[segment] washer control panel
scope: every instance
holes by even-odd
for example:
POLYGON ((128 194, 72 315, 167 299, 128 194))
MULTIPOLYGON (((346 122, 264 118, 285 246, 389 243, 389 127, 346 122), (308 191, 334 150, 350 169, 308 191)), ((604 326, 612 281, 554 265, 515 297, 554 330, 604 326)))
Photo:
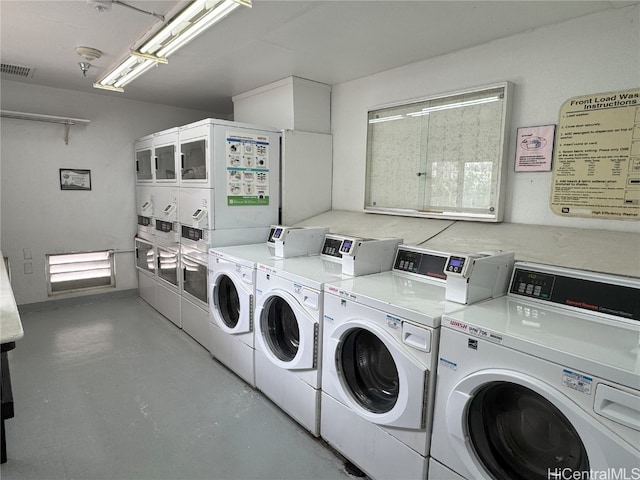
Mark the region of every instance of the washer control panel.
POLYGON ((633 277, 625 277, 588 271, 521 262, 515 264, 508 294, 512 296, 522 297, 554 304, 558 306, 622 318, 640 321, 640 279, 633 277))
POLYGON ((546 274, 539 272, 528 271, 517 269, 514 273, 512 284, 511 292, 516 293, 520 295, 545 299, 550 298, 555 278, 553 275, 546 274))
POLYGON ((468 256, 459 256, 451 255, 447 260, 445 267, 445 271, 449 274, 466 277, 469 266, 471 262, 468 256))
POLYGON ((332 257, 341 258, 342 254, 340 253, 340 249, 342 245, 342 240, 338 238, 326 236, 322 247, 321 254, 332 257))
POLYGON ((342 254, 347 254, 352 253, 355 247, 355 241, 352 239, 344 239, 340 247, 339 252, 342 254))
POLYGON ((442 280, 446 280, 446 276, 444 273, 445 264, 449 254, 404 246, 400 246, 397 251, 393 269, 394 271, 410 273, 442 280))

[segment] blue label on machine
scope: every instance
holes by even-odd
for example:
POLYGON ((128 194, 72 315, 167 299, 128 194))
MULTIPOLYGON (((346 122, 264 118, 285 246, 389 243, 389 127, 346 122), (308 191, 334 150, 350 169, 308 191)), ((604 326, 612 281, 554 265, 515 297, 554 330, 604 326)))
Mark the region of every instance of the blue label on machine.
POLYGON ((590 377, 565 369, 563 369, 562 378, 562 384, 566 387, 577 391, 586 394, 591 394, 591 390, 593 379, 590 377))

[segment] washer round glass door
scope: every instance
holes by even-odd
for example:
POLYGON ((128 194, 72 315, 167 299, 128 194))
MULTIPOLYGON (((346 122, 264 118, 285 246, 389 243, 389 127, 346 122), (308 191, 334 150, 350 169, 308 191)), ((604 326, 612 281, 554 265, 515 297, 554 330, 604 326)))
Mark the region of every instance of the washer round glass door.
POLYGON ((293 310, 287 301, 280 296, 274 295, 268 302, 260 320, 261 324, 262 333, 268 347, 275 356, 282 362, 291 362, 297 355, 300 344, 300 332, 297 318, 293 310))
POLYGON ((469 405, 467 421, 468 430, 473 447, 477 456, 494 478, 502 480, 548 480, 550 472, 562 471, 585 472, 590 469, 586 450, 577 432, 563 413, 549 401, 529 388, 510 382, 496 381, 484 385, 474 396, 469 405))
POLYGON ((219 311, 223 322, 228 328, 232 329, 237 326, 240 316, 240 301, 237 289, 234 283, 228 275, 221 275, 218 279, 215 298, 214 300, 219 311))
POLYGON ((390 351, 380 339, 372 332, 363 328, 352 328, 343 337, 338 352, 338 365, 342 373, 345 386, 356 402, 365 409, 376 414, 389 412, 396 404, 400 389, 398 370, 390 351))

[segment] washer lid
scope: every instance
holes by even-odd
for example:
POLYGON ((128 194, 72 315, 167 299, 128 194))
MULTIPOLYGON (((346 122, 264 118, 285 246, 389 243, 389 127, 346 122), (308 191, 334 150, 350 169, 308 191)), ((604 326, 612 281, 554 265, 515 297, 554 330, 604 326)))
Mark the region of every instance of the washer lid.
POLYGON ((622 321, 608 320, 579 312, 567 312, 552 306, 548 307, 539 303, 507 297, 499 298, 477 304, 443 316, 442 326, 452 329, 563 365, 595 375, 635 389, 640 389, 640 326, 622 321))
MULTIPOLYGON (((253 292, 252 285, 241 280, 242 275, 234 275, 224 271, 220 271, 209 275, 209 296, 211 305, 210 313, 216 323, 224 332, 234 335, 251 332, 253 327, 253 292)), ((250 275, 253 276, 253 270, 250 270, 250 275)))
MULTIPOLYGON (((289 370, 313 369, 318 367, 318 352, 319 324, 316 318, 310 315, 300 304, 297 297, 284 290, 274 290, 259 298, 255 313, 255 335, 256 349, 264 353, 267 358, 278 367, 289 370)), ((302 290, 300 300, 304 302, 306 288, 302 290)), ((317 303, 317 292, 307 291, 310 296, 316 295, 317 303)))
POLYGON ((343 297, 348 299, 430 327, 436 327, 440 325, 441 317, 446 313, 452 313, 466 306, 445 300, 445 284, 436 280, 419 279, 414 276, 390 271, 371 275, 355 277, 336 282, 328 282, 325 286, 325 292, 343 297))
POLYGON ((425 397, 428 391, 428 378, 431 372, 411 354, 408 348, 377 324, 364 320, 354 319, 342 323, 331 332, 325 346, 328 350, 323 357, 333 359, 328 365, 324 364, 323 369, 328 368, 335 380, 335 385, 342 400, 359 416, 375 424, 418 430, 425 428, 426 416, 425 397))

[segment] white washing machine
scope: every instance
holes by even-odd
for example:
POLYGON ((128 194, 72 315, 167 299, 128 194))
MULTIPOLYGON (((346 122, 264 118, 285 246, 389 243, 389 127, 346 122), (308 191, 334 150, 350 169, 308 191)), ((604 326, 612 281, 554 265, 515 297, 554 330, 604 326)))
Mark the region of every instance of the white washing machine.
POLYGON ((507 296, 479 304, 444 316, 442 321, 429 479, 546 479, 640 478, 640 280, 529 263, 516 263, 507 296))
MULTIPOLYGON (((451 255, 415 247, 399 246, 392 271, 325 284, 322 387, 321 436, 371 478, 425 479, 427 472, 440 321, 443 314, 464 308, 462 304, 445 300, 447 282, 444 270, 451 255)), ((513 264, 513 254, 504 255, 505 271, 513 264)), ((505 294, 507 281, 496 290, 496 294, 505 294)))
POLYGON ((209 309, 209 337, 208 348, 213 356, 228 367, 249 384, 255 387, 254 358, 254 311, 256 276, 256 267, 258 262, 267 264, 277 258, 318 253, 325 234, 329 231, 328 227, 298 227, 272 226, 266 243, 214 248, 209 250, 209 271, 208 275, 210 308, 209 309))
POLYGON ((327 234, 320 255, 285 259, 266 264, 258 264, 256 286, 255 331, 255 367, 256 387, 312 434, 316 436, 320 435, 320 406, 323 293, 324 283, 347 278, 343 257, 359 252, 369 271, 358 268, 359 274, 374 273, 391 269, 396 248, 402 240, 396 239, 368 240, 327 234), (374 256, 377 262, 367 260, 374 256))

